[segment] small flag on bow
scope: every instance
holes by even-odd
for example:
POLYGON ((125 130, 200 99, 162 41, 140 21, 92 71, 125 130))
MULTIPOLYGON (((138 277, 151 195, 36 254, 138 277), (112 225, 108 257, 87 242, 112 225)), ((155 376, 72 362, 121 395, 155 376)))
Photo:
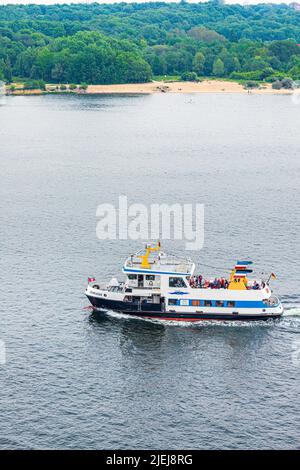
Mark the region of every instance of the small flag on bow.
POLYGON ((89 278, 91 277, 88 277, 88 283, 93 282, 95 282, 96 279, 93 277, 89 278))

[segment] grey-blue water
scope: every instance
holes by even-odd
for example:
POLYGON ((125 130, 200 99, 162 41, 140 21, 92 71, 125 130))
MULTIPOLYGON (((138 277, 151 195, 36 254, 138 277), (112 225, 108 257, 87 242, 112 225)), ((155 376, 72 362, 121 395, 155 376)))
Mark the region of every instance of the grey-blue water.
MULTIPOLYGON (((0 174, 1 248, 0 397, 0 448, 163 449, 181 449, 300 448, 300 396, 299 179, 300 109, 289 96, 229 95, 179 95, 164 94, 149 96, 74 96, 8 97, 0 102, 0 174), (172 325, 125 318, 119 315, 92 315, 83 292, 88 274, 105 279, 119 272, 125 257, 142 246, 139 241, 99 241, 96 236, 96 207, 104 201, 117 205, 119 194, 127 195, 129 203, 194 202, 205 204, 205 242, 202 250, 188 254, 195 259, 199 271, 206 276, 216 273, 200 264, 231 268, 238 258, 251 258, 255 263, 257 273, 273 271, 278 275, 272 286, 281 297, 286 308, 286 316, 279 321, 238 324, 204 323, 197 325, 172 325)), ((183 254, 184 241, 163 241, 164 248, 183 254)))

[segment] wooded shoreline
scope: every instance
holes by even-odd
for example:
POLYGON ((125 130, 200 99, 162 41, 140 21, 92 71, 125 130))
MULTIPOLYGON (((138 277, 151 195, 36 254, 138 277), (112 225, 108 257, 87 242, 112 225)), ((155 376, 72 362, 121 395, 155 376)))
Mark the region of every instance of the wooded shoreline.
MULTIPOLYGON (((263 4, 255 5, 228 5, 217 2, 191 4, 186 2, 174 3, 131 3, 114 4, 30 5, 8 5, 0 7, 0 83, 24 82, 24 91, 10 87, 8 94, 40 94, 45 92, 100 93, 124 93, 187 92, 211 92, 211 87, 207 89, 205 80, 230 81, 246 84, 247 92, 251 89, 266 90, 263 83, 272 83, 275 89, 291 89, 286 80, 290 80, 300 87, 300 34, 299 11, 288 5, 263 4), (193 82, 193 86, 183 83, 159 90, 152 88, 151 81, 168 81, 193 82), (120 83, 129 83, 128 87, 120 89, 120 83), (105 88, 96 87, 97 83, 107 84, 105 88), (145 83, 140 90, 138 83, 145 83)), ((213 92, 222 92, 224 87, 213 86, 213 92)), ((226 84, 225 92, 241 92, 231 88, 226 84)))

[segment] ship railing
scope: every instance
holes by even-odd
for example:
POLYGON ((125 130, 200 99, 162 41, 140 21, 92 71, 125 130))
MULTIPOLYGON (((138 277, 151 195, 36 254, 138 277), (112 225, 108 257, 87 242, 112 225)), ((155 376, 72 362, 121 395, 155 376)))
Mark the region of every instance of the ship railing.
POLYGON ((264 288, 265 286, 265 282, 261 279, 250 279, 249 281, 248 279, 247 287, 250 289, 255 289, 260 290, 264 288))
POLYGON ((104 291, 119 292, 123 292, 125 289, 125 283, 120 281, 118 285, 109 285, 109 283, 104 283, 106 282, 99 283, 95 282, 95 283, 91 285, 92 288, 98 290, 104 291))
MULTIPOLYGON (((193 264, 190 258, 179 257, 174 255, 156 255, 150 254, 148 261, 150 265, 158 265, 163 266, 167 265, 180 266, 184 265, 188 268, 191 268, 193 264)), ((127 258, 125 262, 125 267, 128 266, 128 267, 141 264, 141 258, 139 255, 143 253, 143 251, 140 252, 127 258)))
POLYGON ((193 263, 189 260, 188 260, 185 258, 165 257, 167 258, 162 258, 160 259, 160 263, 164 265, 166 264, 179 265, 185 264, 186 265, 190 265, 193 263))
POLYGON ((97 281, 90 285, 90 286, 95 289, 100 290, 107 290, 108 286, 108 284, 104 282, 97 282, 97 281))
POLYGON ((280 302, 278 298, 274 295, 273 295, 267 299, 264 299, 263 302, 267 305, 271 307, 276 307, 280 302))

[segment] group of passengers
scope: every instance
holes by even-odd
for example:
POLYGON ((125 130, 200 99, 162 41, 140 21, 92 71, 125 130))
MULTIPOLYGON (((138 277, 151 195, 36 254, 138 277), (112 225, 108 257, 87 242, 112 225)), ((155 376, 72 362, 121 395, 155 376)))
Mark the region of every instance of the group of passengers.
MULTIPOLYGON (((216 278, 213 280, 204 280, 202 275, 194 275, 189 278, 189 283, 190 287, 195 288, 200 288, 223 289, 227 289, 229 285, 229 281, 227 279, 223 278, 216 278)), ((247 290, 248 289, 258 290, 265 287, 265 282, 264 284, 263 280, 261 285, 256 281, 250 286, 246 286, 247 290)))
POLYGON ((265 283, 263 280, 261 286, 260 285, 256 280, 253 285, 251 285, 253 286, 248 288, 252 289, 251 288, 254 290, 260 290, 258 289, 263 288, 265 287, 265 283))
POLYGON ((197 275, 199 276, 191 276, 189 280, 189 283, 192 288, 202 288, 223 289, 227 289, 229 285, 229 283, 227 279, 223 278, 215 278, 213 281, 209 280, 204 280, 202 275, 197 275))

